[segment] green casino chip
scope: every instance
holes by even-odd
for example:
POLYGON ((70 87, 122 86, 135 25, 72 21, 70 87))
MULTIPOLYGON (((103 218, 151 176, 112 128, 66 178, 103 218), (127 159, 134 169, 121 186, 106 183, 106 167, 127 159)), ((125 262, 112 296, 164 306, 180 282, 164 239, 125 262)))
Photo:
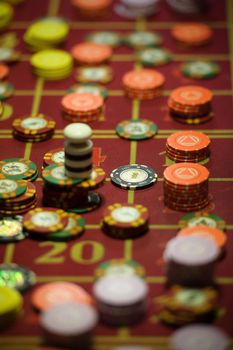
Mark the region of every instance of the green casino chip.
POLYGON ((36 277, 35 273, 27 268, 24 267, 16 264, 1 264, 0 267, 0 288, 6 286, 15 289, 20 292, 24 292, 31 287, 36 283, 36 277))
POLYGON ((74 93, 90 93, 103 97, 105 100, 108 96, 108 92, 107 88, 97 84, 77 84, 72 86, 67 90, 67 94, 74 93))
POLYGON ((205 225, 210 227, 217 228, 221 230, 225 230, 226 226, 226 224, 224 220, 218 216, 214 214, 206 212, 201 211, 201 212, 190 213, 182 218, 181 219, 178 223, 178 224, 181 228, 188 227, 193 227, 201 225, 205 225))
POLYGON ((89 33, 91 34, 87 35, 86 40, 93 43, 106 45, 112 47, 116 47, 120 45, 121 43, 121 38, 119 34, 114 32, 106 31, 102 31, 100 32, 89 33))
POLYGON ((19 196, 26 192, 27 186, 27 181, 23 180, 16 180, 10 179, 6 177, 2 174, 0 174, 1 175, 0 182, 0 199, 5 199, 18 197, 19 196))
POLYGON ((148 47, 153 47, 160 46, 162 42, 162 38, 160 34, 159 33, 151 32, 146 32, 140 31, 142 32, 134 32, 129 34, 125 39, 126 44, 136 49, 140 49, 148 47))
POLYGON ((116 128, 116 133, 121 137, 125 139, 132 140, 144 140, 148 139, 152 137, 156 134, 158 129, 156 124, 148 120, 142 119, 133 120, 135 119, 129 119, 131 120, 125 120, 119 123, 116 128))
POLYGON ((0 220, 0 242, 3 243, 8 243, 22 240, 26 238, 26 237, 23 231, 22 218, 22 216, 17 215, 19 216, 11 217, 2 217, 0 220))
POLYGON ((145 270, 143 266, 139 263, 135 261, 131 260, 123 259, 113 259, 111 260, 102 262, 100 265, 98 265, 95 271, 95 277, 98 278, 108 275, 136 275, 143 278, 145 277, 145 270))
POLYGON ((37 167, 35 163, 29 160, 27 160, 23 158, 10 158, 0 161, 0 173, 2 174, 9 179, 19 180, 23 179, 26 180, 30 179, 36 175, 37 174, 38 176, 38 172, 37 167))
POLYGON ((85 228, 85 222, 83 218, 79 215, 74 213, 68 213, 68 223, 66 227, 61 231, 60 231, 50 234, 46 236, 46 239, 53 241, 63 241, 68 240, 74 238, 76 238, 82 234, 85 228))
POLYGON ((10 83, 5 81, 1 81, 0 84, 0 100, 4 100, 8 98, 13 95, 14 91, 14 86, 10 83))
POLYGON ((63 186, 69 186, 76 185, 82 182, 85 179, 78 179, 70 178, 65 175, 65 169, 64 165, 54 164, 48 166, 43 170, 42 174, 42 178, 48 183, 52 185, 63 186))
POLYGON ((209 61, 193 61, 186 63, 181 66, 181 71, 184 76, 187 77, 194 79, 209 79, 214 77, 218 75, 220 71, 220 67, 217 63, 209 61))
POLYGON ((139 51, 136 56, 137 56, 138 61, 145 66, 157 66, 164 65, 168 63, 172 60, 172 57, 169 51, 166 50, 161 48, 146 48, 146 49, 139 51))

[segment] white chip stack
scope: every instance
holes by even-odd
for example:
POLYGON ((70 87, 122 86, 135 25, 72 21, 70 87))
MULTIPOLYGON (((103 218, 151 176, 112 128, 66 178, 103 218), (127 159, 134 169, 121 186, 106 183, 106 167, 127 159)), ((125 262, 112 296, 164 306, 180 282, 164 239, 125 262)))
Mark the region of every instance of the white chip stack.
POLYGON ((104 323, 118 327, 125 326, 137 323, 141 321, 145 315, 147 311, 148 304, 147 300, 148 296, 148 287, 145 281, 140 277, 133 275, 107 275, 97 280, 94 285, 93 292, 100 318, 104 323))
POLYGON ((81 123, 73 123, 64 128, 64 132, 65 144, 64 142, 65 160, 65 172, 67 177, 74 178, 78 178, 83 179, 88 178, 91 176, 93 164, 92 154, 93 148, 93 144, 90 139, 92 135, 92 130, 87 124, 81 123))
POLYGON ((156 13, 158 9, 158 3, 161 1, 157 0, 121 0, 120 3, 115 4, 115 11, 119 16, 130 19, 134 19, 140 17, 145 17, 150 16, 156 13))
POLYGON ((168 284, 173 285, 175 284, 189 286, 208 286, 214 284, 214 275, 216 262, 220 254, 220 249, 213 240, 205 237, 197 236, 179 236, 170 240, 167 244, 164 253, 164 259, 166 262, 166 275, 168 284))

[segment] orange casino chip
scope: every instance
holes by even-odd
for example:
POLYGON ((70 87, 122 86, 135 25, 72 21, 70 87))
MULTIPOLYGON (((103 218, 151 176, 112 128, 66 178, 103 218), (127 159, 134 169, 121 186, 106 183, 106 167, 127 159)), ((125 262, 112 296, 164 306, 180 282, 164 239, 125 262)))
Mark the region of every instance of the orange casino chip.
POLYGON ((107 61, 111 58, 112 54, 112 50, 109 46, 101 44, 91 43, 86 42, 88 43, 81 43, 76 45, 72 47, 71 52, 71 53, 73 57, 78 63, 83 64, 93 65, 98 64, 96 65, 101 64, 107 61))
POLYGON ((2 80, 6 78, 9 74, 9 69, 7 65, 2 63, 0 65, 0 80, 2 80))
POLYGON ((167 167, 164 172, 164 179, 169 182, 177 185, 186 186, 198 185, 208 180, 209 175, 209 171, 203 166, 195 163, 188 163, 184 162, 182 163, 176 163, 167 167))
POLYGON ((99 9, 101 10, 103 8, 107 7, 111 4, 112 0, 76 0, 72 0, 73 5, 82 9, 91 10, 95 11, 99 9))
POLYGON ((125 86, 127 88, 135 90, 145 90, 156 89, 160 87, 164 84, 165 80, 164 76, 160 73, 154 70, 148 69, 142 69, 140 70, 133 70, 126 73, 123 77, 123 83, 125 86))
POLYGON ((191 152, 200 151, 208 147, 210 143, 210 140, 208 136, 202 133, 195 131, 194 131, 185 130, 174 133, 168 137, 167 141, 167 145, 173 149, 171 150, 175 150, 187 152, 191 152))
POLYGON ((222 231, 216 228, 207 226, 205 225, 198 225, 200 226, 192 227, 187 227, 183 229, 178 232, 178 236, 183 236, 198 235, 208 237, 214 240, 218 247, 222 249, 226 244, 227 238, 226 234, 222 231))
POLYGON ((61 103, 64 110, 67 111, 84 113, 97 110, 103 106, 104 102, 103 98, 100 96, 89 93, 71 93, 73 94, 66 95, 63 97, 61 103))
POLYGON ((213 33, 211 29, 208 25, 201 23, 182 23, 177 25, 173 28, 171 33, 174 38, 179 41, 185 44, 192 46, 198 46, 207 43, 211 38, 213 34, 213 33))
POLYGON ((90 305, 93 304, 93 300, 89 294, 81 287, 73 283, 65 282, 51 282, 36 288, 36 289, 32 295, 32 303, 35 308, 40 311, 44 311, 56 305, 64 304, 68 303, 77 302, 77 303, 90 305))
POLYGON ((175 104, 189 106, 198 106, 209 103, 212 99, 213 96, 210 90, 202 87, 200 86, 186 86, 184 87, 180 87, 172 91, 170 98, 172 99, 175 104))

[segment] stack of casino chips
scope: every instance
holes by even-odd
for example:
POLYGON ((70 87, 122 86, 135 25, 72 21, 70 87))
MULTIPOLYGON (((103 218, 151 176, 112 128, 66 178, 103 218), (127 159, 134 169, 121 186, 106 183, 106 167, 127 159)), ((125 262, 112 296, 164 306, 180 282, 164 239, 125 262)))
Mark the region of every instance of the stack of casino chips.
POLYGON ((186 326, 174 331, 170 338, 169 343, 169 349, 174 350, 182 350, 186 349, 191 350, 195 350, 199 348, 203 345, 206 348, 213 350, 226 350, 230 349, 230 339, 228 335, 220 329, 215 326, 202 323, 196 323, 198 324, 190 325, 186 326))
POLYGON ((208 185, 209 171, 203 166, 199 164, 195 163, 182 162, 173 164, 167 167, 164 172, 164 181, 163 185, 164 191, 164 204, 171 209, 179 211, 197 211, 203 208, 208 205, 209 201, 208 189, 208 185))
POLYGON ((93 147, 93 143, 90 139, 92 135, 92 129, 88 125, 81 123, 72 123, 67 126, 64 130, 64 135, 65 141, 64 145, 65 157, 65 171, 67 176, 71 178, 78 179, 86 179, 90 177, 92 172, 93 162, 92 153, 93 147))
POLYGON ((158 8, 159 0, 142 0, 144 1, 138 0, 121 0, 120 3, 116 4, 114 9, 116 13, 120 16, 124 18, 133 19, 135 19, 139 17, 144 17, 151 16, 157 12, 158 8))
POLYGON ((27 47, 30 51, 39 51, 45 49, 49 49, 59 45, 64 42, 68 35, 69 30, 69 26, 67 22, 64 18, 58 17, 51 17, 47 16, 49 17, 44 17, 37 20, 29 26, 27 30, 24 35, 24 42, 26 43, 27 47))
POLYGON ((101 227, 104 233, 114 238, 119 239, 131 239, 136 238, 144 234, 148 231, 149 219, 148 209, 142 205, 136 204, 126 204, 114 203, 106 208, 103 219, 101 223, 101 227))
POLYGON ((171 32, 172 37, 179 43, 185 46, 193 47, 202 46, 208 44, 212 38, 213 37, 213 33, 210 27, 206 24, 202 23, 191 22, 189 23, 180 23, 174 26, 171 32))
POLYGON ((24 142, 39 142, 44 141, 50 139, 53 135, 55 130, 56 124, 55 120, 50 117, 46 116, 42 114, 37 114, 39 115, 29 116, 14 119, 13 124, 12 122, 13 136, 18 140, 24 142))
POLYGON ((212 320, 216 318, 217 310, 218 310, 219 294, 217 290, 213 287, 197 288, 185 287, 180 285, 176 285, 171 287, 162 295, 156 298, 155 302, 156 304, 156 314, 159 320, 160 321, 169 325, 174 326, 180 326, 185 325, 196 322, 207 322, 212 320))
POLYGON ((20 293, 16 290, 7 286, 3 285, 1 285, 0 292, 0 301, 1 299, 0 308, 0 330, 2 330, 6 327, 10 326, 20 315, 23 309, 23 299, 20 293))
POLYGON ((164 258, 166 265, 166 277, 168 285, 179 285, 193 287, 206 287, 214 285, 216 264, 220 256, 221 252, 220 248, 213 239, 203 235, 186 235, 178 236, 170 240, 167 244, 164 253, 164 258))
POLYGON ((67 51, 55 49, 44 49, 32 55, 30 61, 32 68, 33 73, 38 76, 44 79, 49 80, 61 80, 66 78, 71 75, 73 65, 73 61, 71 55, 67 51))
POLYGON ((167 4, 169 5, 171 9, 178 13, 185 15, 194 14, 198 14, 202 13, 206 11, 208 7, 208 4, 206 0, 167 0, 167 4))
POLYGON ((94 284, 93 289, 93 293, 96 303, 96 305, 101 321, 109 325, 116 326, 125 326, 139 323, 144 318, 147 311, 148 303, 147 304, 148 292, 148 287, 146 283, 142 278, 135 275, 110 275, 99 278, 94 284))
POLYGON ((108 9, 109 9, 112 2, 112 0, 91 0, 87 1, 85 0, 71 0, 72 4, 76 9, 77 10, 77 14, 85 18, 92 18, 101 17, 108 13, 108 9))
POLYGON ((8 26, 12 19, 14 12, 13 8, 9 3, 8 5, 5 1, 1 1, 0 4, 0 29, 2 29, 8 26))
POLYGON ((146 274, 144 266, 137 262, 137 261, 121 258, 123 259, 113 259, 100 263, 95 270, 95 278, 98 279, 102 277, 112 275, 116 276, 123 275, 135 275, 140 277, 144 279, 146 274))
POLYGON ((187 86, 183 87, 180 87, 173 90, 168 100, 168 105, 171 114, 174 119, 180 122, 188 124, 196 124, 204 122, 212 118, 211 109, 211 102, 213 97, 211 91, 207 89, 200 86, 187 86))
POLYGON ((93 66, 103 64, 109 61, 111 57, 113 52, 111 47, 107 45, 94 43, 90 42, 85 42, 77 44, 71 48, 71 54, 75 61, 77 63, 81 65, 89 65, 93 66))
POLYGON ((166 156, 177 163, 180 162, 200 162, 205 160, 209 158, 210 152, 209 146, 210 144, 210 140, 208 136, 202 133, 195 131, 187 131, 185 130, 174 133, 167 138, 166 147, 166 156))
POLYGON ((165 80, 164 76, 156 70, 148 69, 144 69, 136 70, 137 69, 130 71, 125 74, 122 79, 123 87, 127 96, 132 99, 138 99, 143 100, 152 99, 156 97, 161 95, 162 89, 163 83, 164 85, 165 80))
POLYGON ((100 119, 103 113, 104 107, 104 100, 101 96, 95 95, 91 93, 74 93, 76 92, 63 96, 61 103, 63 114, 64 119, 70 122, 86 122, 84 123, 95 121, 100 119))

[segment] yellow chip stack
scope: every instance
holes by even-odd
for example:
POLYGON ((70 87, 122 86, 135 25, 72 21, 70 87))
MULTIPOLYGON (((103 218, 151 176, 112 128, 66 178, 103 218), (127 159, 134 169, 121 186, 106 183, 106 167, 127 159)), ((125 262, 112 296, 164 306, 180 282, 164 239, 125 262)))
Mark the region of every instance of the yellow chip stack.
POLYGON ((31 25, 27 30, 24 35, 24 40, 27 46, 30 51, 34 52, 55 47, 64 42, 67 37, 69 30, 69 26, 66 20, 60 17, 45 17, 38 20, 31 25))
POLYGON ((1 1, 0 2, 0 29, 7 27, 9 23, 10 23, 14 13, 14 11, 11 5, 5 2, 1 1))
POLYGON ((0 329, 4 328, 11 324, 20 314, 21 313, 23 304, 23 300, 21 294, 17 291, 6 286, 1 286, 0 289, 0 329))

